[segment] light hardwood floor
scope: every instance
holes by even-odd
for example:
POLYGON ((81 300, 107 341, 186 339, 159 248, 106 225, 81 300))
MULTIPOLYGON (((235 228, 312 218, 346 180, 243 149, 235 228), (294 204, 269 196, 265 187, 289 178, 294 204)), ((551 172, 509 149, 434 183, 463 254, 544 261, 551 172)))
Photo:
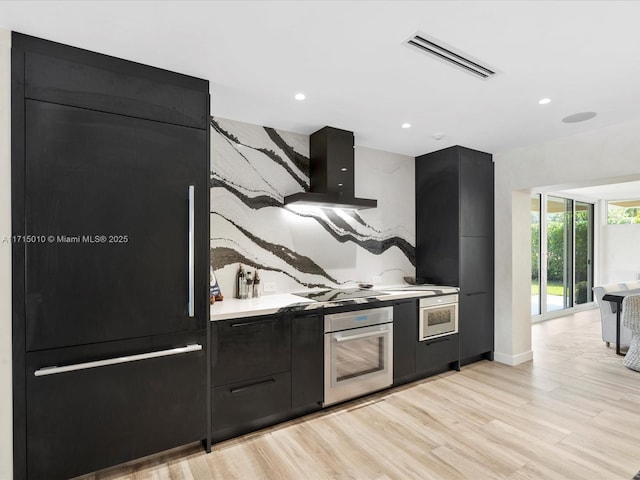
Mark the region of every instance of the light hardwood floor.
POLYGON ((625 369, 613 348, 607 348, 601 340, 598 309, 584 312, 534 325, 532 329, 534 360, 514 367, 486 361, 463 367, 462 371, 447 373, 337 407, 214 446, 212 454, 205 454, 197 445, 84 477, 85 480, 124 479, 381 479, 631 479, 640 469, 640 373, 625 369))

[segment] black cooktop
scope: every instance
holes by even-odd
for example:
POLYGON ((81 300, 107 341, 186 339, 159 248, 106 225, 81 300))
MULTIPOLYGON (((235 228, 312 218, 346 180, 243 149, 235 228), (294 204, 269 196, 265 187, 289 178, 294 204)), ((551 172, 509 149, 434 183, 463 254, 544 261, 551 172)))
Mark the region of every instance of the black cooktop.
POLYGON ((376 297, 386 295, 386 293, 368 289, 356 288, 350 289, 330 289, 318 291, 294 293, 294 295, 300 296, 312 300, 320 302, 325 302, 345 300, 360 298, 376 297))

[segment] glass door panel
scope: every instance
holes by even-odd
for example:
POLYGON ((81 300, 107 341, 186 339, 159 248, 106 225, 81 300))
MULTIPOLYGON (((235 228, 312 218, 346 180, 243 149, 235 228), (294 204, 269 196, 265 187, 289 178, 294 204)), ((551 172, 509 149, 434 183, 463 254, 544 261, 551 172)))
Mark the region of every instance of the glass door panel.
POLYGON ((540 315, 542 311, 541 308, 540 284, 541 274, 540 267, 541 239, 540 235, 541 217, 541 197, 538 193, 531 196, 531 315, 540 315))
POLYGON ((575 280, 575 294, 574 301, 575 305, 591 302, 593 301, 592 286, 593 288, 593 269, 592 265, 593 245, 593 205, 588 203, 580 202, 575 202, 575 260, 574 264, 575 280))
POLYGON ((546 279, 546 312, 551 312, 568 308, 573 305, 572 257, 573 245, 572 239, 573 229, 573 200, 548 196, 546 203, 546 216, 545 220, 546 232, 546 244, 547 248, 546 257, 547 272, 546 279))

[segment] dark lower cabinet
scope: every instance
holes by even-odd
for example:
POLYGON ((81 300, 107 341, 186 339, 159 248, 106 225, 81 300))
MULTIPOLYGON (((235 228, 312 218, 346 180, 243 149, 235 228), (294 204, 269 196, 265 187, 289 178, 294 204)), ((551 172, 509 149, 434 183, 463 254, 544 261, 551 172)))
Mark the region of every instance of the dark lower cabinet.
POLYGON ((459 341, 459 334, 454 334, 416 343, 416 373, 424 376, 426 374, 446 370, 450 368, 459 369, 459 360, 460 356, 459 341))
POLYGON ((323 380, 324 368, 323 315, 317 312, 310 314, 297 314, 293 316, 292 325, 292 352, 291 371, 292 393, 292 409, 309 409, 320 408, 324 394, 324 385, 323 380))
POLYGON ((283 420, 291 409, 291 316, 286 314, 242 318, 213 322, 211 326, 212 396, 211 402, 212 411, 211 422, 213 442, 221 441, 283 420))
POLYGON ((27 464, 28 478, 50 480, 69 478, 203 439, 207 436, 206 381, 206 352, 196 348, 205 345, 207 335, 173 335, 152 340, 144 339, 116 342, 112 345, 87 346, 27 353, 27 464), (70 366, 79 370, 50 369, 52 358, 58 367, 70 366), (87 362, 105 361, 105 365, 88 368, 87 362), (190 345, 185 351, 175 350, 190 345))
POLYGON ((432 340, 418 341, 419 318, 418 309, 418 299, 396 301, 394 305, 394 335, 393 339, 394 357, 394 385, 398 385, 421 378, 453 368, 459 370, 459 334, 454 334, 436 338, 432 340))
POLYGON ((477 292, 479 293, 460 294, 459 313, 464 322, 460 322, 460 354, 461 358, 465 364, 475 360, 481 357, 492 359, 492 353, 494 348, 493 309, 493 295, 485 292, 477 292))
POLYGON ((394 306, 393 315, 394 319, 393 330, 393 376, 394 384, 399 384, 407 382, 415 377, 415 366, 416 344, 418 336, 417 312, 418 304, 416 299, 398 301, 394 302, 394 306))
POLYGON ((225 385, 291 370, 291 321, 288 315, 271 315, 266 316, 217 321, 212 323, 212 343, 211 347, 212 369, 212 384, 216 386, 225 385))
POLYGON ((212 441, 216 442, 252 431, 274 423, 281 419, 286 417, 291 408, 291 372, 277 374, 214 388, 212 392, 212 403, 213 407, 212 420, 212 441))

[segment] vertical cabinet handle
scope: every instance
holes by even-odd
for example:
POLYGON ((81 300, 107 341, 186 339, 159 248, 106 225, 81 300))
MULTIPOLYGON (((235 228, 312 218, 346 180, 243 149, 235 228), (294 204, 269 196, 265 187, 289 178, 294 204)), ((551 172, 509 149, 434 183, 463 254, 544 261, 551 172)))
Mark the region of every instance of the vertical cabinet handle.
POLYGON ((194 200, 195 192, 195 187, 191 184, 188 188, 189 205, 188 220, 188 313, 189 317, 194 317, 195 303, 194 287, 195 265, 194 251, 195 249, 195 204, 194 200))

